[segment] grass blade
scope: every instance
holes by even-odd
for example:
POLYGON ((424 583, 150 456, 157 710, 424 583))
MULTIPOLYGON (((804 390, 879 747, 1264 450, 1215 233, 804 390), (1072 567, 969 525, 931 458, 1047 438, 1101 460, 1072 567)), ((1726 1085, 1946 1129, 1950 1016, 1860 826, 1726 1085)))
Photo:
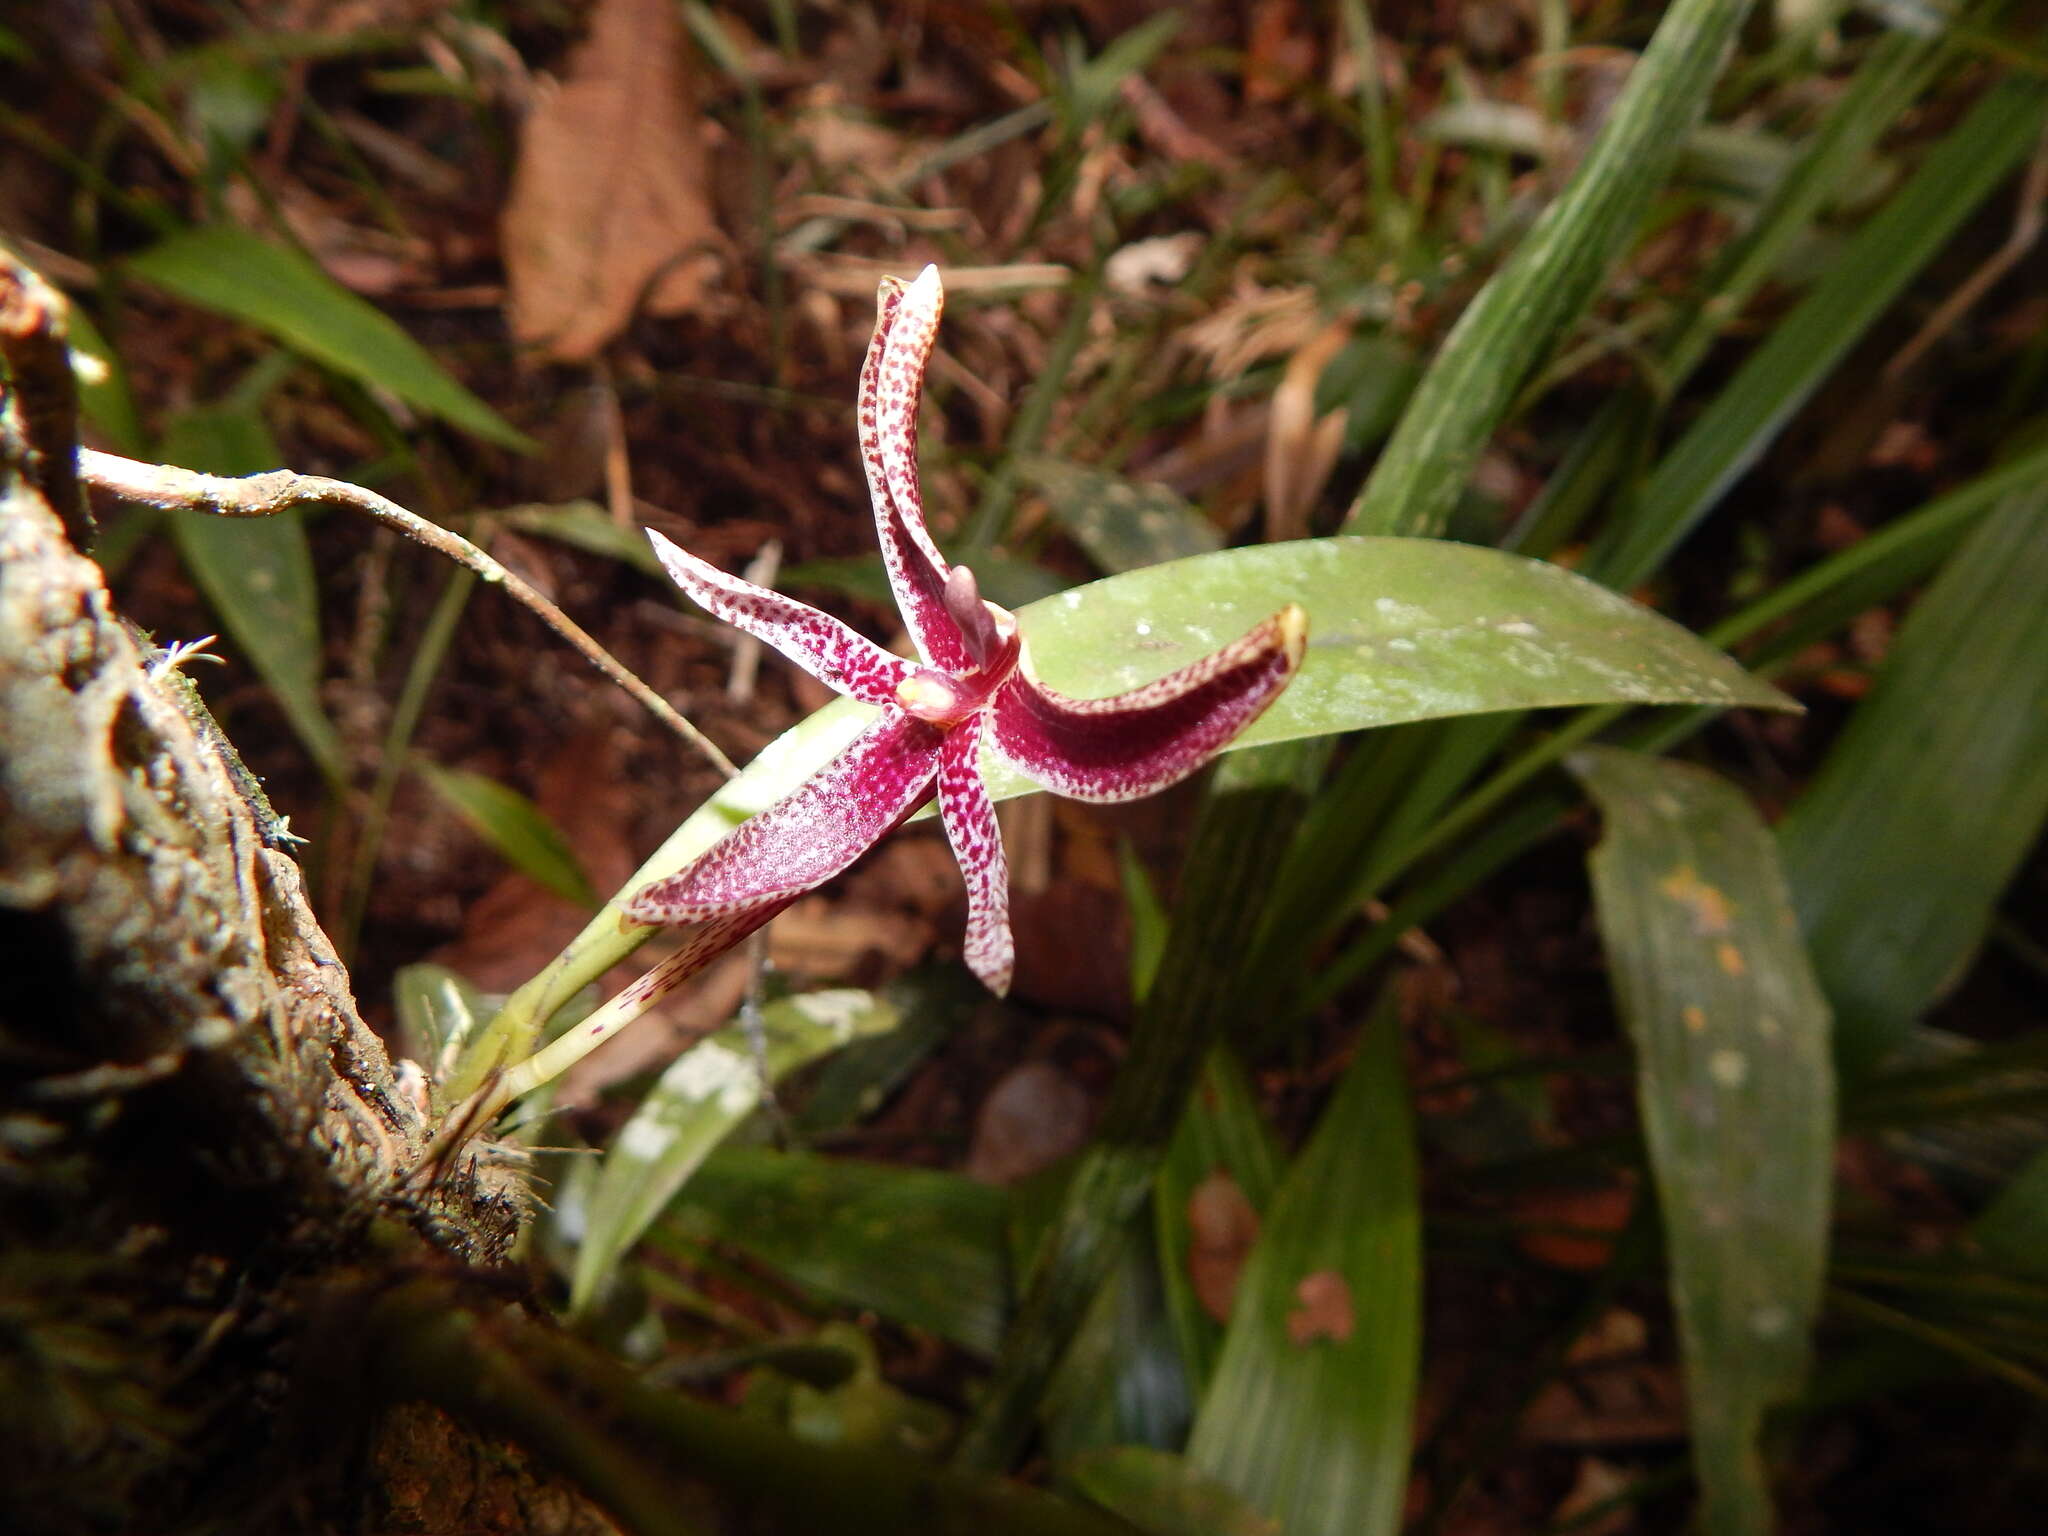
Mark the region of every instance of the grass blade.
POLYGON ((1826 1262, 1835 1119, 1828 1010, 1805 952, 1770 833, 1746 798, 1721 779, 1695 767, 1614 749, 1587 749, 1570 762, 1603 811, 1606 833, 1589 861, 1618 1009, 1637 1049, 1639 1105, 1664 1222, 1686 1379, 1693 1452, 1711 1536, 1763 1536, 1774 1527, 1769 1489, 1755 1443, 1765 1407, 1797 1391, 1805 1376, 1826 1262))
POLYGON ((697 1170, 707 1154, 758 1105, 765 1085, 842 1046, 895 1028, 897 1011, 866 992, 842 990, 789 997, 764 1009, 765 1062, 756 1061, 744 1031, 735 1025, 703 1040, 676 1058, 616 1137, 591 1193, 571 1284, 571 1312, 586 1312, 617 1262, 697 1170))
POLYGON ((391 318, 336 283, 306 257, 233 226, 212 225, 173 236, 128 260, 125 270, 193 304, 253 324, 311 358, 357 381, 382 389, 491 443, 524 452, 535 446, 447 372, 391 318))
POLYGON ((1347 519, 1346 531, 1364 534, 1440 535, 1481 452, 1528 376, 1593 296, 1598 286, 1635 237, 1653 195, 1664 182, 1700 115, 1749 5, 1748 0, 1678 0, 1669 7, 1570 184, 1457 322, 1421 383, 1347 519))
POLYGON ((1613 587, 1626 590, 1651 575, 1756 459, 1911 279, 2030 152, 2048 114, 2048 87, 2016 78, 1998 86, 1936 147, 1905 187, 1864 224, 1816 288, 1781 322, 1658 465, 1634 500, 1638 515, 1615 524, 1589 557, 1586 568, 1613 587))
POLYGON ((1290 1536, 1387 1536, 1399 1530, 1406 1493, 1420 1344, 1420 1248, 1417 1168, 1398 1026, 1392 1006, 1382 1005, 1367 1026, 1352 1063, 1309 1143, 1287 1172, 1274 1197, 1271 1216, 1244 1272, 1214 1380, 1204 1396, 1187 1451, 1190 1464, 1222 1481, 1279 1523, 1290 1536))
POLYGON ((1865 1068, 1903 1040, 1909 1026, 1960 972, 1988 930, 1998 899, 2048 817, 2048 500, 2038 489, 2011 497, 1975 530, 1910 613, 1877 680, 1806 792, 1779 829, 1781 851, 1818 971, 1839 1015, 1838 1048, 1845 1066, 1865 1068))

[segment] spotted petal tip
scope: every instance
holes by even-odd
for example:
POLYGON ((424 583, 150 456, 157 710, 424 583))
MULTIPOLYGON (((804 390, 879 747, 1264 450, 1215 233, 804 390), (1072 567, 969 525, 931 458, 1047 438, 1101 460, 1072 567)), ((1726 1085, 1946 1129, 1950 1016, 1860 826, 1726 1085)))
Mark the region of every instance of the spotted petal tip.
POLYGON ((1195 773, 1268 707, 1297 671, 1306 648, 1307 620, 1302 608, 1292 603, 1230 645, 1152 683, 1108 699, 1078 700, 1060 694, 1041 683, 1026 664, 992 704, 990 738, 998 753, 1045 788, 1071 798, 1107 803, 1136 798, 1167 788, 1195 773))

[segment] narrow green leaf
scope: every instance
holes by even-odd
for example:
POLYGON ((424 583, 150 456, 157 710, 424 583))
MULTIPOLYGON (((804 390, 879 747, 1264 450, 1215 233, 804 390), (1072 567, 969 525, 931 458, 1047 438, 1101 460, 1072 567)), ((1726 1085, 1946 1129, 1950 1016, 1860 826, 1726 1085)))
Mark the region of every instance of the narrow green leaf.
POLYGON ((2011 497, 1974 530, 1902 624, 1878 678, 1818 774, 1779 829, 1780 848, 1818 972, 1839 1016, 1839 1047, 1843 1064, 1865 1068, 1903 1040, 1907 1027, 1957 979, 1986 933, 2000 895, 2048 818, 2048 497, 2038 489, 2011 497))
POLYGON ((1087 1498, 1127 1520, 1149 1536, 1280 1536, 1279 1524, 1263 1516, 1222 1482, 1197 1471, 1181 1456, 1148 1447, 1122 1446, 1085 1452, 1069 1460, 1062 1468, 1063 1480, 1087 1498))
POLYGON ((441 417, 485 440, 525 453, 536 446, 449 374, 418 343, 386 315, 338 284, 302 255, 230 225, 210 225, 175 235, 127 260, 127 271, 193 304, 256 325, 316 361, 441 417))
POLYGON ((1819 284, 1769 335, 1660 463, 1634 499, 1635 515, 1615 525, 1587 561, 1587 569, 1612 586, 1626 590, 1651 575, 1749 467, 1903 289, 1961 225, 2031 152, 2048 112, 2048 91, 2037 81, 2014 79, 1995 87, 1959 126, 1942 139, 1906 186, 1862 226, 1819 284))
POLYGON ((1008 1310, 1009 1282, 1006 1231, 1011 1201, 1005 1192, 952 1173, 734 1146, 715 1153, 700 1168, 662 1227, 719 1239, 744 1249, 825 1300, 878 1312, 894 1321, 927 1330, 979 1355, 992 1354, 1001 1338, 1008 1310))
POLYGON ((1131 841, 1122 838, 1118 845, 1119 877, 1131 921, 1130 993, 1134 1002, 1142 1002, 1151 987, 1164 954, 1168 928, 1167 912, 1131 841))
POLYGON ((1131 1227, 1123 1253, 1084 1316, 1063 1358, 1046 1383, 1039 1412, 1047 1455, 1060 1462, 1087 1451, 1130 1442, 1159 1448, 1181 1443, 1193 1412, 1189 1387, 1166 1310, 1150 1234, 1141 1226, 1131 1227))
POLYGON ((1223 544, 1220 532, 1180 495, 1161 485, 1141 483, 1046 455, 1023 455, 1017 461, 1017 473, 1044 498, 1056 517, 1102 571, 1114 574, 1216 550, 1223 544))
POLYGON ((1525 380, 1594 295, 1606 274, 1634 240, 1651 198, 1665 180, 1707 103, 1711 87, 1749 6, 1749 0, 1674 0, 1563 195, 1546 209, 1516 251, 1460 318, 1429 368, 1346 522, 1347 529, 1360 533, 1441 534, 1475 463, 1525 380))
POLYGON ((1215 1226, 1231 1213, 1239 1196, 1254 1217, 1264 1214, 1279 1178, 1279 1158, 1236 1054, 1226 1045, 1213 1048, 1156 1177, 1154 1199, 1156 1238, 1169 1313, 1187 1372, 1198 1394, 1208 1386, 1223 1339, 1223 1328, 1203 1306, 1195 1286, 1194 1265, 1216 1262, 1220 1255, 1194 1252, 1193 1201, 1207 1201, 1206 1218, 1215 1226))
POLYGON ((762 1011, 766 1061, 757 1060, 745 1031, 733 1025, 687 1049, 666 1071, 619 1132, 605 1158, 590 1199, 571 1284, 571 1311, 581 1313, 590 1306, 613 1267, 697 1171, 707 1154, 756 1107, 761 1098, 764 1072, 769 1083, 840 1047, 896 1027, 897 1010, 865 992, 840 989, 785 998, 762 1011))
MULTIPOLYGON (((340 783, 348 772, 341 741, 321 706, 319 688, 323 668, 319 623, 319 593, 302 513, 296 509, 265 518, 224 518, 192 512, 168 513, 168 522, 182 559, 238 647, 275 694, 303 745, 330 782, 340 783)), ((206 473, 241 475, 274 468, 280 455, 254 405, 202 407, 181 413, 168 424, 159 448, 166 461, 206 473)))
POLYGON ((1397 1023, 1391 1006, 1380 1007, 1357 1045, 1357 1054, 1309 1143, 1282 1180, 1260 1239, 1244 1271, 1220 1359, 1190 1437, 1187 1458, 1278 1521, 1288 1536, 1389 1536, 1399 1530, 1406 1493, 1420 1344, 1420 1267, 1417 1168, 1397 1023))
POLYGON ((413 764, 426 782, 513 867, 561 898, 587 908, 598 905, 598 897, 562 833, 548 816, 523 793, 473 770, 445 767, 419 757, 413 764))
POLYGON ((1826 1263, 1835 1120, 1828 1009, 1807 958, 1769 831, 1743 795, 1713 774, 1685 764, 1602 747, 1577 753, 1569 763, 1603 810, 1605 833, 1589 862, 1617 1005, 1639 1056, 1638 1098, 1664 1222, 1685 1372, 1694 1461, 1703 1494, 1706 1529, 1715 1536, 1763 1536, 1774 1528, 1770 1493, 1755 1441, 1765 1408, 1797 1391, 1806 1374, 1826 1263))

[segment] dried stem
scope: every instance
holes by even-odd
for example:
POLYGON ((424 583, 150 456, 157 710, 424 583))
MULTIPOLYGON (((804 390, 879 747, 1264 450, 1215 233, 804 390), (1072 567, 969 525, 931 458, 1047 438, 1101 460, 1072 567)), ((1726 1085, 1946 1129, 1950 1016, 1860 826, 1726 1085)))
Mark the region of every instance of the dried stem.
POLYGON ((534 588, 468 540, 364 488, 343 481, 281 470, 245 477, 214 476, 169 466, 146 464, 87 448, 77 454, 78 475, 86 484, 128 501, 165 510, 183 510, 230 517, 264 517, 300 506, 333 504, 359 511, 434 550, 505 590, 679 736, 691 743, 729 779, 739 770, 706 736, 534 588))

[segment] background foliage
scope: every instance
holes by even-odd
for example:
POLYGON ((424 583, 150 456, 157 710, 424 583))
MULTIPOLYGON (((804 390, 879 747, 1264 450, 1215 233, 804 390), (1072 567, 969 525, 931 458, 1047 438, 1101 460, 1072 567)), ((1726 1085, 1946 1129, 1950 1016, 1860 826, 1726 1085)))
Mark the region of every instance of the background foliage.
MULTIPOLYGON (((1261 745, 1169 800, 1105 816, 1024 800, 1009 821, 1024 969, 1012 1004, 973 996, 952 964, 960 897, 928 834, 908 833, 774 927, 765 977, 740 955, 570 1079, 519 1133, 552 1154, 526 1263, 535 1288, 661 1387, 723 1396, 810 1439, 1028 1473, 1153 1531, 2012 1529, 2042 1495, 2048 1261, 2042 823, 2048 812, 2048 293, 2037 243, 2048 184, 2048 43, 2024 7, 1979 3, 1316 5, 464 4, 60 7, 2 30, 0 225, 73 298, 95 442, 220 473, 287 465, 369 484, 489 545, 743 759, 824 702, 668 600, 633 525, 659 526, 703 556, 827 602, 887 640, 847 409, 877 275, 941 262, 951 296, 924 450, 940 541, 1014 607, 1113 574, 1141 610, 1291 596, 1314 535, 1446 537, 1568 567, 1703 634, 1806 705, 1803 716, 1616 705, 1614 691, 1487 694, 1501 652, 1438 646, 1414 692, 1469 691, 1358 737, 1261 745)), ((127 609, 168 640, 219 630, 226 665, 198 680, 296 830, 329 926, 400 1048, 441 1074, 719 783, 473 580, 334 512, 251 526, 109 509, 100 552, 127 609)), ((1319 631, 1367 653, 1411 634, 1374 600, 1412 591, 1488 613, 1502 556, 1424 544, 1326 576, 1319 631)), ((535 1019, 587 1007, 608 953, 515 1002, 535 1019)), ((1082 624, 1065 659, 1108 680, 1123 660, 1082 624)))

